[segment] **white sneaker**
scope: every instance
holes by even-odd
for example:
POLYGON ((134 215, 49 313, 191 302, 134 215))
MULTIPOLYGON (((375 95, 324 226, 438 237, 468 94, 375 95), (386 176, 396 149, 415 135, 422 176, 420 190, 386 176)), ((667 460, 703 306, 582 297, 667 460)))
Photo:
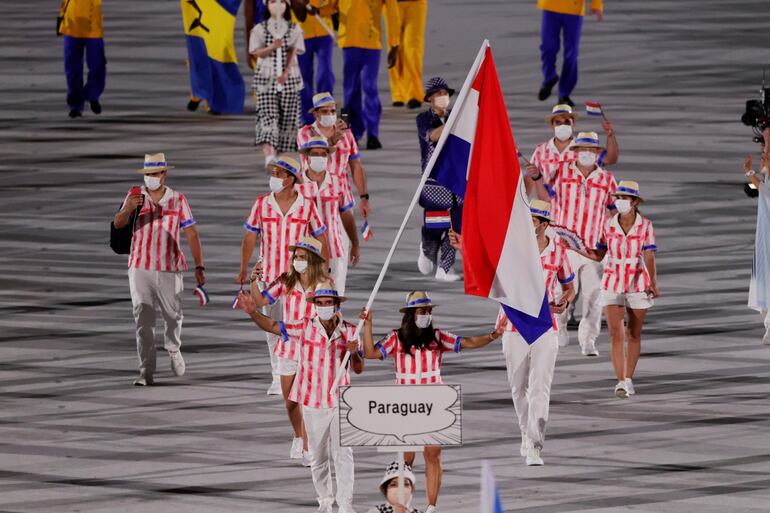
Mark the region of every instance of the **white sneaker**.
POLYGON ((633 383, 631 378, 626 378, 625 381, 625 387, 628 395, 635 395, 635 391, 633 383))
POLYGON ((325 503, 321 505, 320 504, 316 512, 317 513, 333 513, 333 511, 332 504, 327 504, 325 503))
POLYGON ((271 384, 267 391, 266 395, 282 395, 282 391, 281 386, 280 379, 275 376, 274 376, 271 384))
POLYGON ((762 341, 764 345, 766 345, 770 346, 770 329, 768 329, 765 334, 762 341))
POLYGON ((430 505, 426 508, 425 513, 438 513, 438 510, 436 506, 434 505, 430 505))
POLYGON ((624 398, 628 398, 629 394, 629 393, 626 387, 626 382, 624 381, 619 381, 615 387, 614 392, 616 397, 626 399, 624 398))
POLYGON ((353 507, 352 503, 346 503, 344 504, 338 504, 338 513, 356 513, 356 511, 353 507))
POLYGON ((589 341, 584 344, 581 344, 581 352, 583 356, 599 356, 599 352, 596 348, 594 341, 589 341))
POLYGON ((301 459, 303 454, 303 439, 300 437, 295 437, 293 439, 290 451, 290 459, 301 459))
POLYGON ((301 459, 301 463, 303 467, 310 467, 311 465, 311 460, 310 453, 309 451, 305 451, 303 450, 301 459))
POLYGON ((134 380, 133 384, 136 386, 150 386, 154 384, 153 376, 148 375, 143 372, 141 372, 139 376, 134 380))
POLYGON ((531 445, 527 450, 526 461, 527 466, 540 466, 544 465, 544 462, 540 455, 541 450, 531 445))
POLYGON ((569 335, 567 334, 566 333, 563 337, 561 334, 557 334, 558 342, 559 347, 568 347, 570 343, 569 335))
POLYGON ((419 248, 418 263, 417 261, 419 271, 424 275, 430 275, 434 269, 434 265, 432 261, 424 255, 422 247, 422 243, 420 243, 419 248))
POLYGON ((169 351, 169 354, 171 362, 171 367, 172 371, 175 376, 182 376, 185 374, 186 366, 184 359, 182 356, 181 351, 169 351))
POLYGON ((529 440, 526 435, 522 434, 522 437, 520 449, 520 454, 522 457, 526 457, 530 444, 529 440))
POLYGON ((444 271, 440 266, 436 272, 435 279, 439 281, 452 282, 460 280, 461 276, 457 275, 451 267, 448 272, 444 271))

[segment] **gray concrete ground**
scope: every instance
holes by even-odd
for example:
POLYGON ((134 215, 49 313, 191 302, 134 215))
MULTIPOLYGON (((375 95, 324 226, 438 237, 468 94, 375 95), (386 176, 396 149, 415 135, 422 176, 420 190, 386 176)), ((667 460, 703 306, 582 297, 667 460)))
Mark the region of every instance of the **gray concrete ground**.
MULTIPOLYGON (((178 2, 105 2, 109 74, 103 114, 72 121, 66 117, 60 41, 53 36, 54 2, 35 1, 6 10, 6 27, 0 35, 1 272, 0 285, 0 512, 291 512, 315 510, 310 473, 287 459, 290 436, 280 399, 264 396, 269 381, 267 351, 260 334, 228 305, 234 292, 242 218, 267 183, 252 145, 252 117, 186 113, 185 51, 178 2), (170 182, 188 195, 202 234, 212 303, 204 309, 196 306, 188 276, 184 344, 189 374, 173 379, 163 354, 156 388, 132 388, 136 362, 124 258, 112 254, 107 244, 108 220, 128 187, 139 182, 133 171, 150 151, 165 151, 176 167, 170 182)), ((600 100, 616 124, 623 153, 615 175, 641 181, 658 237, 661 298, 648 317, 635 399, 615 400, 605 332, 600 339, 601 358, 582 358, 574 344, 559 354, 544 468, 526 468, 518 454, 518 437, 499 346, 446 359, 445 381, 464 385, 464 447, 446 451, 441 512, 476 512, 480 460, 491 459, 507 511, 570 512, 761 512, 770 510, 770 386, 770 349, 761 345, 761 318, 745 307, 753 241, 755 204, 741 193, 741 156, 756 149, 739 120, 744 101, 754 96, 767 56, 770 13, 764 0, 607 2, 605 23, 586 19, 576 101, 600 100)), ((517 142, 526 154, 548 134, 541 120, 552 102, 537 103, 539 14, 532 1, 433 2, 428 23, 425 76, 440 74, 459 85, 483 37, 491 39, 517 142)), ((362 262, 349 276, 350 316, 364 302, 419 175, 413 112, 385 107, 382 131, 384 151, 363 153, 372 191, 374 239, 364 247, 362 262)), ((378 301, 376 331, 382 332, 398 323, 397 309, 407 290, 428 288, 442 305, 436 320, 450 330, 470 334, 488 330, 497 308, 491 302, 463 295, 460 284, 436 284, 418 274, 415 263, 419 221, 415 215, 378 301)), ((375 487, 388 458, 371 450, 356 450, 356 503, 360 512, 379 500, 375 487)), ((358 382, 387 384, 393 376, 390 365, 373 362, 358 382)), ((383 103, 389 105, 385 75, 381 79, 383 103)), ((580 127, 598 129, 596 120, 582 120, 580 127)))

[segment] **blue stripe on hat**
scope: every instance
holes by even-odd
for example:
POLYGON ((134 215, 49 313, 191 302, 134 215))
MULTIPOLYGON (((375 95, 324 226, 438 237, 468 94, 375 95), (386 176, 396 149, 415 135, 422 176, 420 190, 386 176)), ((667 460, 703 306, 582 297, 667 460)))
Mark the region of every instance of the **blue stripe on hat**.
POLYGON ((336 290, 332 289, 318 289, 320 290, 316 290, 314 295, 315 297, 322 296, 338 297, 338 293, 336 290))
POLYGON ((300 170, 295 167, 284 160, 279 158, 273 161, 272 163, 274 166, 278 166, 288 171, 297 176, 301 175, 300 174, 300 170))
POLYGON ((297 242, 294 246, 298 248, 303 248, 308 250, 320 256, 321 256, 321 252, 315 247, 309 244, 299 241, 301 242, 297 242))
POLYGON ((165 166, 168 164, 164 161, 162 162, 146 162, 144 163, 144 167, 160 167, 165 166))
POLYGON ((544 217, 548 218, 551 216, 550 215, 549 211, 541 210, 533 208, 530 208, 530 212, 533 214, 544 217))
POLYGON ((319 108, 325 105, 332 103, 336 103, 332 95, 327 95, 322 98, 318 99, 313 105, 313 108, 319 108))
POLYGON ((406 307, 407 308, 411 308, 422 304, 426 304, 431 303, 431 299, 429 298, 420 298, 422 299, 418 299, 407 302, 406 307))
POLYGON ((599 141, 598 139, 588 138, 579 138, 575 140, 575 145, 579 145, 583 143, 587 143, 592 144, 599 145, 599 141))
POLYGON ((617 187, 616 192, 616 194, 621 193, 627 193, 632 195, 639 196, 639 190, 628 187, 622 186, 624 187, 617 187))
POLYGON ((309 141, 305 143, 302 147, 302 149, 318 148, 329 149, 329 146, 327 142, 323 140, 309 140, 309 141))

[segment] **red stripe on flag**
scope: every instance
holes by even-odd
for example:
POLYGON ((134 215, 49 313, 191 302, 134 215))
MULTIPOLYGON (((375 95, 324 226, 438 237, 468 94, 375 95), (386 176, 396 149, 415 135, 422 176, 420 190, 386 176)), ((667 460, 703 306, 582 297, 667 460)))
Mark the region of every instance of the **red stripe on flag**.
POLYGON ((462 228, 463 238, 463 263, 465 278, 465 293, 488 298, 505 241, 511 214, 518 188, 520 173, 518 159, 512 158, 517 152, 501 88, 490 48, 487 48, 484 60, 472 86, 479 92, 478 116, 464 205, 462 228))

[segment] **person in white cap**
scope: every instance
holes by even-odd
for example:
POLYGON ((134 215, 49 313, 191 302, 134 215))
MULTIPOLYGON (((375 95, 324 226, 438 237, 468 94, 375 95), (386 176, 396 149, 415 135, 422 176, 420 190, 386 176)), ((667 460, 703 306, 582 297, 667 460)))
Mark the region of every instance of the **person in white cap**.
POLYGON ((600 261, 607 256, 602 279, 601 303, 604 307, 611 343, 611 361, 618 381, 614 390, 616 397, 623 398, 636 394, 632 379, 641 353, 641 334, 647 311, 659 294, 655 261, 656 242, 652 222, 640 213, 637 206, 643 201, 636 181, 620 181, 614 194, 618 213, 607 221, 604 235, 596 250, 589 250, 588 255, 600 261))
MULTIPOLYGON (((277 158, 270 166, 270 188, 271 192, 258 197, 244 223, 245 232, 242 243, 240 269, 235 281, 243 286, 246 281, 249 264, 255 246, 259 241, 260 259, 262 264, 263 286, 271 283, 282 274, 288 271, 291 260, 289 247, 295 245, 305 236, 311 235, 321 241, 323 258, 328 258, 327 228, 324 224, 314 202, 308 200, 298 193, 295 187, 301 180, 300 164, 294 159, 285 155, 277 158)), ((274 349, 279 339, 270 333, 265 334, 271 358, 273 380, 267 395, 277 395, 281 393, 280 377, 277 366, 278 362, 274 354, 274 349)), ((280 303, 265 308, 266 314, 275 319, 281 319, 282 310, 280 303)))
POLYGON ((339 397, 339 387, 333 387, 337 367, 347 352, 351 353, 349 365, 342 374, 339 385, 344 386, 350 383, 349 371, 350 367, 357 375, 364 371, 364 360, 359 356, 356 326, 343 320, 339 307, 347 298, 339 295, 332 283, 327 281, 317 284, 312 301, 316 309, 315 315, 294 323, 276 321, 258 312, 251 296, 241 292, 238 298, 238 307, 246 311, 262 329, 292 341, 299 347, 300 355, 297 371, 297 377, 292 388, 290 397, 303 406, 303 415, 311 457, 311 472, 319 504, 318 513, 331 513, 335 498, 332 481, 331 464, 333 460, 337 487, 336 498, 339 513, 355 513, 353 506, 354 470, 353 453, 351 447, 341 447, 337 412, 339 397))
MULTIPOLYGON (((488 334, 469 337, 462 337, 434 327, 432 320, 432 310, 436 306, 425 291, 412 291, 407 295, 405 306, 399 310, 403 315, 400 328, 392 330, 375 344, 372 329, 372 312, 363 311, 360 316, 364 319, 363 354, 364 358, 384 360, 392 353, 395 366, 396 384, 410 385, 442 384, 441 371, 443 354, 447 352, 459 353, 463 349, 474 349, 484 347, 502 335, 502 327, 488 334)), ((437 502, 441 484, 442 469, 441 464, 441 446, 425 446, 423 452, 426 468, 426 493, 429 505, 425 513, 437 513, 437 502)), ((405 457, 407 464, 412 465, 415 457, 415 452, 406 452, 405 457)))
MULTIPOLYGON (((320 92, 313 96, 313 107, 309 110, 315 121, 300 128, 297 135, 297 145, 300 149, 313 137, 324 137, 334 150, 330 155, 328 171, 338 178, 343 187, 352 194, 351 179, 359 195, 360 200, 358 204, 362 217, 367 218, 370 212, 368 188, 366 174, 356 140, 351 130, 343 120, 338 118, 336 101, 330 92, 320 92)), ((303 166, 307 164, 307 157, 302 154, 301 159, 303 166)))
MULTIPOLYGON (((602 149, 597 132, 580 132, 569 148, 576 153, 576 160, 561 163, 551 175, 544 180, 542 175, 534 177, 539 197, 549 197, 545 184, 553 191, 554 199, 552 203, 551 224, 572 233, 586 248, 593 249, 603 236, 607 212, 614 209, 615 180, 612 174, 598 165, 597 160, 602 149)), ((582 316, 578 331, 578 339, 583 356, 598 356, 596 342, 601 326, 601 309, 600 300, 602 265, 570 248, 568 255, 571 266, 576 275, 575 288, 582 298, 582 316)), ((568 315, 566 311, 556 317, 562 337, 561 345, 568 345, 569 339, 565 335, 568 315)))
POLYGON ((335 147, 330 147, 324 137, 312 137, 301 147, 300 152, 306 159, 307 164, 304 168, 303 182, 296 188, 303 197, 315 203, 327 230, 329 248, 331 276, 339 293, 344 295, 349 264, 356 266, 360 258, 360 250, 353 210, 355 203, 349 191, 344 188, 336 176, 327 171, 330 161, 330 153, 334 153, 335 147), (348 240, 352 246, 348 249, 348 240))
MULTIPOLYGON (((530 344, 520 335, 501 308, 496 326, 506 328, 503 337, 503 351, 506 361, 508 379, 521 433, 521 443, 520 454, 525 457, 527 465, 543 465, 541 454, 544 443, 546 424, 548 420, 550 395, 558 349, 555 317, 554 328, 530 344)), ((550 219, 550 203, 540 200, 533 200, 530 209, 543 269, 543 274, 551 310, 554 315, 564 312, 575 295, 572 283, 574 277, 565 248, 555 237, 547 235, 550 219)))
MULTIPOLYGON (((264 288, 260 288, 262 273, 262 266, 260 262, 255 265, 250 278, 251 283, 250 287, 251 295, 257 307, 262 308, 279 303, 283 305, 283 314, 282 318, 285 323, 295 323, 315 314, 314 304, 306 299, 313 295, 316 286, 319 282, 329 280, 326 273, 327 261, 323 256, 321 242, 311 237, 304 237, 295 245, 288 247, 292 253, 290 269, 264 288)), ((301 409, 296 401, 290 399, 290 392, 295 379, 299 357, 299 349, 292 341, 279 338, 273 352, 277 360, 277 370, 280 377, 282 391, 287 411, 294 435, 290 452, 290 459, 301 459, 304 466, 310 465, 306 433, 303 426, 301 409)))
POLYGON ((404 464, 403 470, 404 496, 403 501, 399 500, 398 482, 399 468, 397 462, 393 462, 388 465, 379 487, 380 491, 387 501, 372 508, 366 513, 422 513, 417 509, 411 507, 411 502, 413 498, 416 480, 410 465, 404 464))
POLYGON ((184 195, 166 186, 167 172, 173 166, 168 166, 164 153, 146 154, 144 166, 138 171, 144 175, 144 187, 132 189, 126 197, 119 212, 114 216, 113 223, 118 230, 133 222, 133 233, 128 261, 128 276, 136 328, 136 337, 139 362, 139 376, 133 383, 138 386, 153 385, 156 366, 156 353, 154 339, 157 306, 165 322, 164 347, 170 355, 172 372, 179 377, 185 373, 186 365, 181 350, 183 272, 187 270, 187 263, 180 241, 180 231, 184 231, 195 265, 195 276, 197 283, 202 285, 205 281, 202 248, 192 212, 184 195))

